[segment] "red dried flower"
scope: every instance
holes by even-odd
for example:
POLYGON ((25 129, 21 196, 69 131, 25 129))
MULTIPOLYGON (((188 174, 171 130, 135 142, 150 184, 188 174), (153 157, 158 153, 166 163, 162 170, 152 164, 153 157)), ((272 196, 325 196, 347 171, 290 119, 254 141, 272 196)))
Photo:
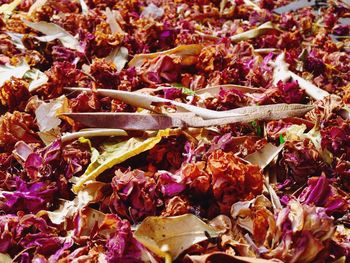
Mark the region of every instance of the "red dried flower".
POLYGON ((196 197, 200 197, 205 195, 206 194, 207 194, 210 189, 211 185, 211 176, 204 170, 205 168, 205 163, 203 162, 199 162, 195 163, 188 163, 183 166, 181 170, 181 173, 184 178, 184 180, 189 187, 190 189, 190 194, 196 197))
POLYGON ((215 151, 208 157, 207 168, 208 173, 212 175, 212 188, 213 194, 220 207, 222 213, 228 214, 232 204, 240 200, 248 200, 261 193, 263 186, 263 176, 259 167, 250 164, 246 164, 240 159, 234 156, 233 153, 226 153, 221 150, 215 151))
POLYGON ((0 147, 7 150, 11 150, 15 144, 17 142, 21 140, 27 143, 42 143, 35 132, 38 129, 34 123, 34 119, 31 115, 16 111, 12 113, 7 113, 0 118, 0 147))
POLYGON ((30 94, 28 90, 28 83, 24 80, 15 78, 11 78, 11 80, 4 83, 0 88, 0 98, 1 104, 7 108, 11 112, 14 110, 23 110, 30 96, 30 94))

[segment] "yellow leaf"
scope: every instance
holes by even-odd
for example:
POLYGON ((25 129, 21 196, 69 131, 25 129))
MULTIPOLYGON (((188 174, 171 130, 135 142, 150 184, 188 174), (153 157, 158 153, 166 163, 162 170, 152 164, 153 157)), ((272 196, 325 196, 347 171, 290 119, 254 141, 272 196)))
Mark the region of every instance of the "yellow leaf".
POLYGON ((11 263, 13 262, 10 256, 7 254, 0 253, 0 262, 5 263, 11 263))
POLYGON ((155 137, 151 137, 145 140, 144 138, 132 138, 126 141, 121 142, 116 144, 104 144, 104 153, 99 154, 96 149, 93 149, 93 156, 90 164, 84 174, 79 178, 77 182, 73 187, 73 192, 77 193, 84 188, 84 184, 89 181, 94 179, 106 170, 111 168, 115 165, 121 163, 126 160, 148 150, 152 149, 155 145, 159 143, 162 138, 170 135, 170 129, 159 131, 155 137))
POLYGON ((22 0, 14 0, 14 1, 8 4, 4 4, 0 6, 0 13, 6 13, 11 14, 16 8, 20 3, 21 5, 22 0))

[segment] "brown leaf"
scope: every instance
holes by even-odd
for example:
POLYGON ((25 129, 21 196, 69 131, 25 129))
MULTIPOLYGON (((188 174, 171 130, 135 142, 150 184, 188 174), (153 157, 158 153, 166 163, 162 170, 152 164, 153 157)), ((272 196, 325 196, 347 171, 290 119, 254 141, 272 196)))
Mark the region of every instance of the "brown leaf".
POLYGON ((279 153, 282 150, 284 145, 282 143, 281 145, 277 147, 270 143, 268 143, 261 149, 245 157, 244 159, 252 164, 258 165, 261 169, 264 169, 279 153))
POLYGON ((193 245, 202 241, 206 240, 208 235, 215 238, 218 234, 212 227, 208 225, 193 214, 186 214, 181 216, 169 217, 147 217, 139 226, 133 235, 137 240, 154 253, 162 257, 167 257, 169 253, 174 260, 184 251, 193 245))
MULTIPOLYGON (((224 120, 216 120, 220 118, 233 118, 229 121, 232 123, 237 122, 248 122, 256 120, 270 120, 296 116, 302 116, 309 111, 314 108, 312 105, 296 104, 277 104, 258 106, 250 106, 224 111, 219 111, 211 110, 192 105, 145 94, 116 90, 98 89, 97 92, 100 95, 109 97, 121 100, 126 103, 138 107, 154 111, 154 103, 172 104, 177 107, 178 112, 184 111, 187 112, 191 112, 204 119, 215 119, 211 125, 222 125, 224 120)), ((83 92, 84 91, 91 93, 91 89, 83 88, 68 88, 67 86, 66 90, 83 92)), ((200 126, 199 123, 196 127, 200 126)), ((227 119, 224 123, 227 123, 227 119)), ((205 126, 209 126, 207 123, 205 126)))

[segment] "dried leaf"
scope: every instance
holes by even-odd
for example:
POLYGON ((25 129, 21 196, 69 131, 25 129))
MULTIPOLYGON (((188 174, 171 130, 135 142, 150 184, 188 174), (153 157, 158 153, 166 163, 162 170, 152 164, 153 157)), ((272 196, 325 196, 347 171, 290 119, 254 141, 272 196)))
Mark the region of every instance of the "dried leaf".
POLYGON ((232 224, 231 220, 228 216, 224 215, 219 215, 217 216, 211 220, 210 219, 209 225, 213 227, 217 232, 221 234, 226 232, 232 229, 232 224))
POLYGON ((125 66, 128 60, 128 49, 125 47, 118 47, 109 54, 106 58, 106 60, 112 62, 116 67, 118 72, 120 72, 125 66))
POLYGON ((307 128, 305 124, 301 124, 303 125, 292 125, 287 129, 286 134, 285 136, 286 140, 300 140, 309 139, 314 145, 316 149, 319 153, 323 160, 329 164, 331 164, 333 160, 333 156, 331 152, 330 153, 327 149, 323 149, 321 145, 321 141, 322 139, 320 131, 317 126, 316 126, 308 132, 306 134, 305 132, 307 128))
POLYGON ((268 32, 272 30, 276 30, 275 26, 269 21, 261 25, 256 28, 249 30, 245 32, 234 35, 230 37, 230 40, 234 42, 244 41, 255 38, 268 32))
POLYGON ((142 11, 141 16, 141 17, 146 18, 152 18, 156 19, 163 16, 164 14, 164 9, 161 7, 157 7, 155 4, 151 3, 142 11))
POLYGON ((119 113, 107 112, 63 113, 62 115, 68 119, 72 119, 87 127, 96 128, 108 128, 128 130, 136 130, 140 131, 147 130, 160 130, 168 128, 207 127, 241 122, 245 123, 257 120, 272 120, 284 118, 292 116, 298 116, 303 115, 311 108, 302 104, 300 108, 295 105, 279 104, 274 105, 264 106, 258 106, 258 109, 254 106, 245 107, 234 110, 236 111, 217 112, 217 118, 206 119, 196 116, 196 114, 189 112, 159 114, 139 113, 119 113), (227 114, 223 116, 219 114, 227 114))
MULTIPOLYGON (((241 122, 245 123, 250 122, 257 120, 276 120, 296 116, 302 116, 313 108, 313 106, 311 106, 300 104, 271 104, 273 105, 255 106, 251 106, 243 107, 232 110, 216 112, 218 114, 212 114, 217 117, 209 120, 205 120, 205 126, 209 126, 222 125, 230 123, 234 123, 241 122)), ((193 125, 195 127, 204 127, 198 123, 193 125)), ((195 122, 196 118, 192 121, 195 122)))
MULTIPOLYGON (((234 112, 224 111, 221 112, 207 109, 183 103, 162 98, 145 94, 134 92, 122 91, 118 90, 98 89, 96 92, 100 95, 118 99, 124 101, 124 102, 137 107, 146 109, 154 111, 154 106, 151 106, 155 103, 173 104, 183 111, 191 112, 205 119, 216 118, 222 118, 224 117, 241 115, 234 112)), ((66 88, 67 90, 74 91, 85 91, 91 93, 91 89, 81 88, 66 88)))
MULTIPOLYGON (((100 211, 89 207, 85 207, 79 213, 81 216, 78 229, 79 235, 89 237, 93 228, 97 226, 100 227, 105 221, 106 219, 108 222, 108 214, 103 213, 100 211)), ((100 236, 105 238, 111 234, 115 231, 115 229, 112 224, 111 227, 100 232, 100 236)), ((103 262, 105 261, 98 261, 98 263, 103 262)))
POLYGON ((17 160, 23 167, 24 162, 25 162, 30 154, 33 153, 33 148, 29 145, 23 141, 18 141, 15 145, 14 149, 12 152, 14 156, 17 160))
POLYGON ((118 33, 124 35, 125 33, 120 26, 117 21, 117 19, 114 13, 116 11, 111 11, 110 8, 107 8, 106 11, 106 22, 109 24, 112 34, 116 34, 118 33))
POLYGON ((304 89, 307 94, 311 97, 317 100, 321 100, 330 95, 328 92, 316 86, 309 81, 306 80, 300 77, 296 74, 288 69, 289 65, 284 61, 285 54, 281 53, 276 59, 274 65, 274 74, 273 79, 274 77, 274 85, 276 85, 279 81, 283 81, 284 82, 291 78, 294 80, 298 81, 299 86, 304 89))
POLYGON ((8 254, 0 253, 0 262, 5 263, 11 263, 13 262, 12 259, 8 254))
POLYGON ((1 86, 7 81, 11 79, 11 77, 22 78, 27 71, 31 69, 24 59, 20 64, 16 66, 8 65, 9 64, 4 65, 0 65, 0 86, 1 86))
POLYGON ((276 85, 277 85, 278 82, 281 81, 285 82, 290 79, 290 75, 289 66, 284 60, 284 56, 285 57, 284 53, 281 53, 276 59, 273 65, 274 65, 273 80, 274 78, 273 84, 276 85))
MULTIPOLYGON (((232 118, 231 122, 248 122, 256 119, 260 120, 269 119, 277 119, 296 116, 301 116, 312 109, 313 109, 313 106, 301 104, 278 104, 258 106, 249 106, 226 111, 217 111, 204 108, 158 97, 140 93, 116 90, 98 89, 96 92, 100 95, 118 99, 136 107, 155 111, 153 104, 156 103, 171 104, 176 106, 179 112, 184 111, 191 112, 204 119, 215 119, 211 125, 220 125, 229 120, 217 120, 221 118, 232 118)), ((66 88, 66 90, 75 91, 83 91, 91 93, 91 89, 83 88, 66 88)), ((210 126, 207 123, 206 126, 210 126)))
POLYGON ((35 111, 36 120, 40 130, 38 134, 41 140, 47 145, 48 145, 54 141, 59 137, 61 133, 59 125, 61 124, 61 120, 57 116, 62 112, 69 111, 68 100, 63 94, 61 97, 54 99, 47 103, 41 101, 35 111))
POLYGON ((210 97, 217 96, 222 89, 226 90, 230 90, 232 89, 237 90, 244 93, 259 93, 263 92, 261 89, 252 87, 237 85, 232 84, 229 84, 225 85, 221 85, 213 86, 198 90, 197 92, 195 93, 201 97, 203 96, 207 97, 212 96, 210 97))
MULTIPOLYGON (((102 112, 93 112, 91 113, 64 113, 64 116, 70 118, 87 127, 96 128, 109 128, 127 130, 136 130, 140 131, 149 130, 160 130, 168 128, 177 127, 191 126, 191 122, 187 125, 187 120, 191 121, 195 116, 190 113, 175 113, 167 115, 160 114, 136 113, 124 113, 102 112)), ((198 118, 202 121, 204 119, 198 118)))
POLYGON ((100 182, 95 181, 87 183, 84 189, 78 193, 74 200, 70 201, 66 200, 62 203, 58 209, 54 211, 49 211, 47 212, 49 219, 50 217, 51 222, 58 225, 66 221, 66 219, 73 217, 79 210, 85 207, 90 203, 101 199, 103 194, 100 190, 107 184, 100 182))
POLYGON ((41 105, 35 110, 35 114, 39 128, 40 131, 43 132, 49 131, 59 126, 61 122, 61 120, 56 116, 62 112, 65 112, 69 110, 68 102, 67 98, 64 95, 60 97, 52 100, 51 102, 47 103, 41 103, 41 105))
POLYGON ((60 137, 61 133, 59 126, 48 131, 42 132, 38 132, 38 134, 40 138, 44 143, 46 145, 48 145, 55 141, 56 139, 60 137))
POLYGON ((215 237, 219 235, 214 229, 192 214, 186 214, 181 216, 171 217, 147 217, 138 227, 134 234, 134 237, 147 248, 160 257, 166 257, 169 253, 174 260, 184 251, 193 245, 205 240, 209 237, 215 237))
POLYGON ((261 169, 264 169, 280 152, 283 148, 284 146, 282 143, 281 145, 277 147, 270 143, 268 143, 261 149, 245 157, 244 159, 252 164, 258 165, 261 169))
POLYGON ((221 0, 220 3, 220 7, 219 11, 221 15, 224 14, 225 7, 228 1, 229 0, 221 0))
POLYGON ((267 184, 266 186, 268 191, 270 195, 271 203, 274 210, 281 210, 283 208, 280 200, 277 194, 273 188, 270 184, 267 184))
POLYGON ((279 53, 280 51, 279 49, 275 48, 262 48, 258 49, 254 49, 254 53, 259 54, 264 54, 275 53, 279 53))
POLYGON ((64 47, 76 50, 83 53, 83 49, 80 45, 78 39, 77 39, 64 29, 61 27, 53 23, 43 22, 45 21, 37 22, 31 22, 27 20, 23 20, 24 24, 46 35, 46 36, 41 37, 37 37, 40 41, 45 42, 54 41, 52 40, 58 39, 60 40, 64 47))
POLYGON ((0 13, 3 13, 10 14, 16 9, 19 4, 21 4, 22 0, 14 0, 14 1, 8 4, 4 4, 0 6, 0 13))
POLYGON ((247 201, 240 201, 233 204, 231 208, 231 215, 235 223, 238 225, 251 233, 253 233, 253 224, 254 226, 252 215, 252 207, 258 207, 271 208, 272 206, 271 202, 263 195, 260 195, 255 198, 251 200, 247 201))
POLYGON ((270 260, 255 258, 249 257, 245 257, 229 255, 225 253, 221 252, 213 252, 213 253, 202 255, 200 255, 186 256, 184 263, 223 263, 221 262, 229 263, 274 263, 272 262, 278 263, 282 263, 282 261, 278 260, 270 260))
POLYGON ((89 181, 93 180, 100 174, 106 170, 126 160, 143 152, 151 149, 160 142, 162 138, 170 135, 170 130, 161 130, 155 137, 151 137, 145 140, 144 138, 132 138, 126 141, 123 141, 116 144, 114 143, 104 144, 104 152, 100 154, 94 149, 90 164, 83 175, 81 176, 73 187, 73 192, 77 193, 84 188, 84 184, 89 181))
POLYGON ((145 54, 139 54, 135 55, 133 59, 128 63, 129 67, 136 67, 136 68, 140 67, 148 60, 153 59, 162 55, 173 55, 179 57, 184 58, 192 56, 198 56, 202 50, 203 46, 199 44, 194 44, 190 45, 182 45, 178 46, 175 48, 168 50, 160 52, 145 54))
POLYGON ((94 137, 102 137, 107 136, 105 137, 116 136, 128 136, 127 132, 123 130, 119 129, 102 129, 96 128, 98 129, 90 129, 82 130, 78 132, 68 133, 64 133, 61 138, 62 142, 66 142, 71 141, 77 139, 81 137, 87 138, 94 137))
POLYGON ((46 4, 47 0, 36 0, 31 6, 27 14, 29 16, 30 16, 36 11, 42 7, 42 6, 46 4))
POLYGON ((258 12, 262 12, 264 10, 258 6, 258 5, 253 2, 249 0, 244 0, 244 4, 251 7, 256 11, 258 12))
POLYGON ((14 45, 15 45, 17 49, 22 50, 26 50, 25 46, 23 44, 22 39, 24 35, 19 33, 10 32, 6 32, 7 35, 9 35, 14 45))
POLYGON ((44 73, 37 69, 31 69, 29 72, 28 70, 24 76, 24 77, 32 79, 28 88, 29 91, 32 92, 34 91, 41 86, 47 83, 48 81, 48 76, 44 73))
POLYGON ((304 89, 307 94, 313 98, 317 100, 321 100, 330 95, 328 92, 316 86, 309 81, 306 80, 302 78, 293 72, 290 71, 290 75, 292 79, 298 81, 299 86, 304 89))
POLYGON ((82 10, 82 14, 86 15, 87 13, 88 15, 89 9, 84 0, 79 0, 82 10))

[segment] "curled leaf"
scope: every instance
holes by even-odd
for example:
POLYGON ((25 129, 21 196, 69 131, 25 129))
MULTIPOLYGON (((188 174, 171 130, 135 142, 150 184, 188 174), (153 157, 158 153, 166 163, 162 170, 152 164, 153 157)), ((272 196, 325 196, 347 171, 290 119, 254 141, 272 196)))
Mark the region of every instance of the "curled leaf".
POLYGON ((272 30, 276 30, 275 26, 269 21, 261 25, 256 28, 249 30, 245 32, 234 35, 230 37, 230 40, 234 42, 244 41, 255 38, 268 32, 272 30))
POLYGON ((169 50, 154 53, 146 54, 139 54, 135 55, 133 59, 128 63, 129 67, 140 67, 148 60, 149 60, 153 59, 162 55, 173 55, 181 58, 185 61, 186 57, 197 56, 199 55, 203 47, 202 45, 198 44, 193 44, 191 45, 181 45, 169 50))
POLYGON ((249 122, 257 120, 272 120, 295 116, 303 115, 312 108, 304 105, 300 105, 274 104, 276 105, 262 106, 252 106, 240 108, 233 111, 217 112, 217 118, 204 119, 190 112, 184 113, 150 114, 140 113, 119 113, 107 112, 77 113, 62 113, 63 116, 74 120, 87 127, 96 128, 111 128, 127 130, 159 130, 168 128, 205 127, 242 122, 249 122), (220 114, 226 114, 224 116, 220 114))
POLYGON ((38 132, 38 134, 40 138, 45 144, 45 145, 49 145, 50 144, 60 137, 61 131, 59 127, 56 127, 52 129, 51 130, 42 132, 38 132))
POLYGON ((14 0, 14 1, 8 4, 4 4, 0 6, 0 13, 3 13, 10 14, 16 9, 19 4, 21 4, 22 0, 14 0))
POLYGON ((82 14, 86 15, 87 13, 88 15, 89 9, 87 5, 84 0, 79 0, 82 10, 82 14))
POLYGON ((260 48, 258 49, 254 49, 254 53, 261 54, 279 53, 279 49, 273 48, 260 48))
POLYGON ((203 99, 210 97, 217 96, 220 92, 222 90, 237 90, 243 93, 261 93, 262 91, 261 89, 252 87, 237 85, 232 84, 228 84, 226 85, 221 85, 213 86, 198 90, 196 93, 199 96, 203 99))
POLYGON ((284 60, 285 55, 286 54, 282 53, 276 58, 274 66, 274 84, 276 85, 279 81, 283 81, 284 82, 291 78, 296 81, 297 81, 300 87, 304 89, 307 94, 311 97, 317 100, 321 100, 327 96, 331 95, 326 91, 316 86, 309 81, 307 81, 288 69, 289 66, 284 60))
POLYGON ((66 221, 67 218, 71 218, 81 209, 87 206, 91 202, 99 200, 102 196, 101 189, 107 184, 100 182, 95 181, 93 182, 89 182, 83 190, 78 193, 74 200, 70 201, 66 200, 62 202, 62 203, 58 209, 54 211, 48 211, 47 213, 52 223, 56 224, 60 224, 66 221))
POLYGON ((322 138, 321 136, 320 129, 316 127, 316 126, 306 133, 304 132, 308 129, 307 128, 305 124, 299 125, 294 124, 289 127, 288 128, 285 136, 287 140, 300 140, 309 139, 314 145, 316 149, 317 150, 324 161, 330 164, 332 163, 333 157, 332 153, 327 150, 322 148, 321 143, 322 138))
POLYGON ((293 72, 290 72, 292 79, 298 81, 299 86, 304 89, 305 89, 305 91, 308 95, 317 100, 321 100, 330 95, 328 92, 316 86, 309 81, 306 80, 302 78, 293 72))
POLYGON ((251 233, 253 233, 254 229, 254 225, 252 215, 253 208, 258 207, 270 208, 272 205, 270 201, 263 195, 260 195, 255 198, 249 201, 239 201, 232 205, 231 210, 231 215, 234 220, 240 227, 245 229, 251 233))
POLYGON ((76 50, 83 53, 83 49, 80 45, 78 40, 63 28, 53 23, 43 22, 45 21, 35 22, 31 22, 27 20, 23 20, 24 24, 31 28, 40 32, 46 35, 46 36, 41 37, 37 37, 40 41, 45 42, 54 41, 52 40, 58 39, 60 40, 64 47, 76 50))
POLYGON ((48 76, 44 73, 37 69, 32 69, 26 73, 25 76, 26 77, 32 79, 28 88, 29 91, 32 92, 34 91, 41 86, 47 83, 49 79, 48 80, 48 76))
POLYGON ((251 122, 255 120, 275 120, 290 117, 302 116, 313 108, 313 106, 300 104, 271 104, 273 105, 255 106, 251 106, 243 107, 232 110, 217 112, 216 119, 209 120, 213 123, 210 125, 217 125, 226 124, 230 121, 231 123, 240 122, 246 123, 251 122))
POLYGON ((85 183, 96 178, 100 174, 111 167, 124 161, 145 151, 152 149, 155 145, 159 143, 162 138, 170 135, 170 130, 160 130, 156 136, 147 139, 141 138, 132 138, 126 141, 123 141, 116 144, 114 143, 106 143, 103 145, 104 149, 104 152, 100 154, 94 149, 92 158, 91 163, 86 170, 84 174, 79 178, 77 182, 73 187, 73 191, 76 193, 83 189, 85 183))
POLYGON ((125 66, 128 60, 128 49, 125 47, 118 47, 109 54, 106 58, 107 61, 111 61, 116 67, 118 72, 120 72, 125 66))
POLYGON ((23 60, 20 64, 16 66, 8 65, 9 64, 4 65, 0 65, 0 86, 1 86, 7 81, 11 79, 11 77, 22 78, 27 71, 31 69, 30 68, 26 61, 23 60))
POLYGON ((56 128, 61 122, 61 120, 56 116, 60 113, 69 110, 68 105, 68 101, 66 97, 62 96, 56 99, 55 99, 48 103, 42 102, 42 103, 35 111, 35 113, 40 132, 50 131, 52 129, 56 128))
POLYGON ((283 148, 284 145, 282 143, 281 145, 277 147, 270 143, 268 143, 261 149, 245 157, 244 159, 252 164, 258 165, 261 169, 263 169, 270 164, 270 163, 279 153, 283 148))
POLYGON ((46 4, 47 0, 36 0, 31 6, 27 14, 29 16, 30 16, 36 11, 42 7, 42 6, 46 4))
MULTIPOLYGON (((180 102, 140 93, 116 90, 98 89, 97 92, 100 95, 118 99, 136 107, 155 111, 153 104, 156 103, 170 104, 175 105, 178 109, 178 111, 184 111, 191 112, 204 119, 235 118, 230 121, 233 122, 248 122, 257 119, 276 119, 297 116, 301 116, 312 109, 314 106, 299 104, 278 104, 259 106, 251 106, 234 109, 235 110, 219 111, 211 110, 192 105, 187 104, 180 102)), ((83 91, 91 93, 91 89, 83 88, 66 88, 66 90, 75 91, 83 91)), ((222 124, 220 120, 213 120, 212 125, 220 125, 222 124)), ((204 126, 211 126, 207 124, 204 126)))
POLYGON ((174 217, 147 217, 138 227, 134 234, 135 239, 136 239, 147 248, 160 257, 166 257, 169 253, 174 260, 184 251, 195 244, 208 239, 208 236, 213 237, 217 237, 218 233, 211 227, 194 215, 192 213, 174 217))
POLYGON ((119 129, 85 129, 87 130, 82 130, 78 132, 68 133, 63 134, 61 138, 62 142, 66 142, 71 141, 77 139, 81 137, 88 138, 92 137, 117 136, 128 136, 127 132, 123 130, 119 129))
MULTIPOLYGON (((201 117, 206 119, 215 118, 221 118, 230 116, 234 116, 238 115, 234 112, 222 112, 211 110, 171 100, 145 94, 134 92, 116 90, 98 89, 97 93, 103 96, 106 96, 124 101, 126 103, 137 107, 146 109, 154 111, 154 107, 153 104, 156 103, 172 104, 176 106, 183 111, 191 112, 201 117)), ((81 88, 66 88, 66 90, 77 91, 85 91, 91 93, 91 89, 81 88)))
POLYGON ((116 17, 113 10, 112 12, 109 7, 108 9, 107 7, 106 12, 106 20, 110 27, 112 34, 117 34, 117 33, 121 34, 125 34, 125 33, 120 26, 117 21, 116 17))
POLYGON ((257 4, 252 1, 248 0, 244 0, 244 4, 251 7, 256 11, 258 12, 262 12, 263 10, 262 8, 257 5, 257 4))
POLYGON ((22 50, 26 50, 25 46, 24 46, 22 41, 23 37, 23 34, 11 32, 6 32, 7 35, 9 35, 14 45, 15 45, 17 49, 22 50))

